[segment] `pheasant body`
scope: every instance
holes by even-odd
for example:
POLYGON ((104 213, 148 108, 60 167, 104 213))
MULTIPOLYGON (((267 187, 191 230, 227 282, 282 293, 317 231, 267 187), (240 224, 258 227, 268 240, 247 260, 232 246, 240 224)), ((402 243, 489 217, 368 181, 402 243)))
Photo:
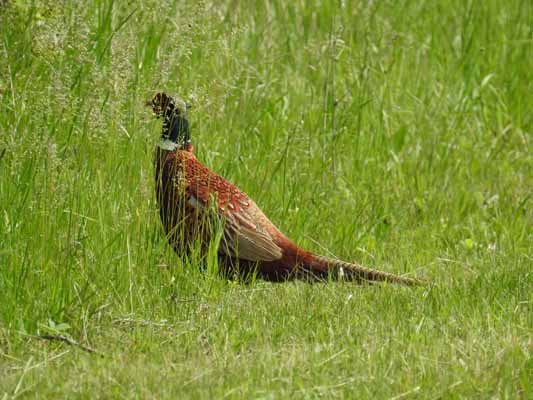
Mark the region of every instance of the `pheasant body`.
POLYGON ((189 140, 188 122, 184 118, 183 108, 177 107, 174 100, 163 94, 158 94, 152 101, 154 112, 165 116, 162 139, 167 142, 175 132, 186 126, 175 140, 176 146, 156 149, 155 160, 156 194, 162 222, 170 244, 178 254, 184 254, 196 240, 205 248, 212 238, 214 223, 221 222, 222 235, 219 247, 219 258, 222 265, 230 269, 236 268, 242 273, 257 272, 259 277, 272 281, 281 281, 293 279, 321 279, 342 276, 349 280, 387 281, 411 285, 419 283, 416 279, 407 278, 345 262, 316 255, 299 247, 285 236, 265 215, 249 196, 232 183, 209 169, 196 158, 189 140))

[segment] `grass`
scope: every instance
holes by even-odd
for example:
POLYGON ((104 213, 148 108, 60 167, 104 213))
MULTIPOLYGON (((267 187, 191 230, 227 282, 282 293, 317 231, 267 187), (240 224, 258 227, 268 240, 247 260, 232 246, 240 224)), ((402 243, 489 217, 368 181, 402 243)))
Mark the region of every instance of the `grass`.
POLYGON ((113 1, 9 2, 0 9, 0 294, 0 398, 289 398, 531 398, 533 392, 532 227, 533 148, 531 144, 533 99, 533 5, 527 1, 408 1, 220 2, 113 1), (198 157, 246 191, 284 232, 305 248, 397 273, 406 273, 428 279, 430 286, 412 289, 392 285, 235 283, 224 281, 214 274, 214 257, 177 257, 167 246, 161 231, 153 191, 152 153, 161 128, 142 104, 158 90, 179 94, 193 103, 191 122, 198 157), (91 354, 62 342, 37 339, 45 334, 62 335, 99 351, 91 354))

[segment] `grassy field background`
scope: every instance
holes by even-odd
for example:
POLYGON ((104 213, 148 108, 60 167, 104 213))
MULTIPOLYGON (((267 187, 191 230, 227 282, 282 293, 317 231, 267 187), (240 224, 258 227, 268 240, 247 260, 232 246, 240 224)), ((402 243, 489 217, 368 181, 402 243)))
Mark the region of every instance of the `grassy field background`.
POLYGON ((121 2, 99 1, 7 2, 0 12, 0 398, 112 398, 533 398, 533 299, 533 147, 531 142, 533 101, 533 4, 529 1, 225 1, 182 2, 156 1, 121 2), (152 153, 161 128, 142 104, 158 90, 180 95, 192 103, 191 121, 198 158, 245 190, 287 235, 306 248, 392 272, 421 277, 432 283, 424 288, 408 288, 391 285, 234 283, 217 277, 214 256, 179 258, 168 248, 160 228, 153 190, 152 153), (39 335, 62 335, 98 351, 90 354, 77 346, 40 339, 39 335))

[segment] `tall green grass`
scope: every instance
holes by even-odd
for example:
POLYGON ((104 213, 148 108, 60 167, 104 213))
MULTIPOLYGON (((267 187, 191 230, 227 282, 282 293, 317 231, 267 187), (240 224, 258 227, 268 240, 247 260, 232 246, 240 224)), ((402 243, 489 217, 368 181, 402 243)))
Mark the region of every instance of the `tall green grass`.
POLYGON ((134 2, 9 2, 0 9, 0 390, 1 397, 108 397, 359 398, 440 398, 486 397, 530 398, 532 391, 532 213, 533 7, 529 1, 390 1, 134 2), (216 256, 178 257, 169 249, 160 228, 153 188, 152 153, 161 128, 142 103, 160 89, 184 97, 193 104, 191 123, 198 158, 245 190, 289 237, 310 250, 394 272, 423 277, 432 283, 421 289, 336 283, 312 285, 226 282, 213 273, 216 256), (89 355, 77 347, 38 339, 43 334, 63 335, 100 352, 89 355))

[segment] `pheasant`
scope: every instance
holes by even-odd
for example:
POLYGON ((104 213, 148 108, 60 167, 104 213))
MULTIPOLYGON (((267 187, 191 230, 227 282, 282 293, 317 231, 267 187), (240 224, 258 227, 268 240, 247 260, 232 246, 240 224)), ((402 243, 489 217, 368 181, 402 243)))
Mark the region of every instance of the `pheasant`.
POLYGON ((418 280, 397 275, 318 255, 300 248, 283 234, 267 217, 250 197, 229 181, 212 171, 194 156, 186 104, 182 100, 168 96, 164 93, 158 93, 147 103, 157 118, 163 118, 161 139, 155 153, 156 195, 162 223, 170 244, 179 255, 189 252, 192 244, 197 240, 204 249, 213 237, 216 226, 220 226, 218 254, 220 264, 228 270, 246 274, 253 273, 268 281, 284 281, 293 279, 322 280, 329 277, 357 281, 385 281, 409 285, 420 284, 418 280))

